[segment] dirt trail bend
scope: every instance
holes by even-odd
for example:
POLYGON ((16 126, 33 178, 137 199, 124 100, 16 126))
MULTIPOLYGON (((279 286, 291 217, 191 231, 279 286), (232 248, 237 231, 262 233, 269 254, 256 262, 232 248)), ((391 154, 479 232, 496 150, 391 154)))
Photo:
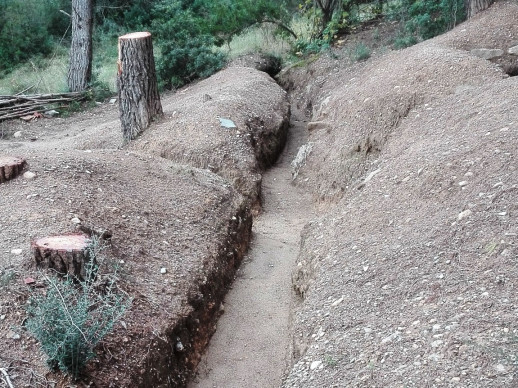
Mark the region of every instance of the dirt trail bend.
POLYGON ((277 164, 264 174, 262 186, 263 198, 263 211, 254 221, 252 246, 225 301, 225 312, 219 320, 217 329, 207 351, 198 368, 198 375, 188 388, 275 387, 280 386, 282 375, 288 364, 290 352, 290 342, 289 327, 292 291, 291 282, 291 271, 297 257, 301 230, 312 214, 312 207, 310 197, 292 184, 290 163, 306 138, 306 127, 302 113, 295 111, 292 116, 287 145, 277 164))

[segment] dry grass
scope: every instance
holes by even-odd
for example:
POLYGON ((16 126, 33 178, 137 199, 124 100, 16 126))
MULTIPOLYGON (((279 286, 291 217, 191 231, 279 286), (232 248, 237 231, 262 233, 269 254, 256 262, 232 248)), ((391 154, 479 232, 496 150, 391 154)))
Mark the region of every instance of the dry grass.
POLYGON ((286 56, 289 52, 291 48, 290 39, 276 33, 276 26, 269 24, 265 24, 263 25, 249 28, 239 35, 233 38, 229 44, 222 47, 222 50, 232 59, 248 53, 258 52, 275 55, 275 56, 282 57, 286 56))

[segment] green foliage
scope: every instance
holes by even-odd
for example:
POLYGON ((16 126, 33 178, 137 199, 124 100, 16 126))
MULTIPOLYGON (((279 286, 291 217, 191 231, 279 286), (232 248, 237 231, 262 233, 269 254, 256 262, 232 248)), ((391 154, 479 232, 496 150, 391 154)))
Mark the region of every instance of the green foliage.
POLYGON ((396 48, 404 48, 423 40, 429 39, 442 33, 454 27, 465 19, 464 0, 436 0, 432 1, 418 0, 404 0, 397 6, 391 8, 391 16, 399 19, 402 23, 403 29, 394 44, 396 48))
POLYGON ((362 43, 358 43, 354 48, 354 50, 352 54, 352 59, 355 61, 360 61, 368 59, 371 55, 371 51, 370 50, 366 45, 362 43))
POLYGON ((160 86, 168 88, 178 87, 196 78, 205 77, 222 68, 224 61, 224 55, 213 49, 215 38, 204 31, 203 19, 199 18, 191 9, 184 9, 180 0, 171 2, 167 1, 160 2, 154 10, 160 16, 154 20, 153 28, 157 33, 158 41, 162 55, 157 64, 160 86))
POLYGON ((357 1, 350 0, 332 1, 325 2, 320 3, 328 6, 325 8, 311 0, 306 0, 298 6, 301 17, 307 21, 308 28, 310 32, 309 36, 300 37, 297 41, 294 47, 295 51, 304 54, 313 54, 328 49, 335 38, 340 31, 346 31, 359 23, 357 1))
POLYGON ((0 67, 4 72, 12 70, 17 64, 26 60, 38 54, 47 54, 52 50, 53 40, 51 33, 58 29, 59 22, 58 11, 61 2, 57 0, 0 0, 0 67))
POLYGON ((397 49, 401 49, 412 46, 418 42, 416 37, 412 35, 404 34, 399 34, 394 41, 394 48, 397 49))
POLYGON ((197 78, 206 77, 223 67, 225 60, 225 55, 219 50, 215 49, 249 26, 266 21, 274 21, 280 23, 287 14, 279 1, 269 0, 197 0, 193 1, 181 0, 160 0, 153 6, 153 16, 152 29, 158 39, 158 45, 162 55, 158 62, 158 72, 160 85, 167 88, 178 87, 197 78))
MULTIPOLYGON (((104 336, 110 332, 117 321, 121 318, 125 311, 129 307, 130 301, 116 292, 116 288, 113 278, 108 280, 104 283, 102 292, 98 291, 101 281, 93 260, 89 260, 91 264, 87 265, 86 277, 82 282, 68 276, 63 279, 55 277, 47 277, 47 290, 46 295, 34 293, 29 300, 27 308, 28 316, 25 326, 40 343, 47 356, 48 365, 54 369, 58 368, 62 371, 77 377, 84 367, 87 361, 95 356, 94 349, 104 336)), ((90 252, 94 251, 96 247, 90 246, 90 252)))
POLYGON ((5 269, 0 271, 0 289, 1 289, 8 286, 16 277, 16 273, 11 269, 5 269))

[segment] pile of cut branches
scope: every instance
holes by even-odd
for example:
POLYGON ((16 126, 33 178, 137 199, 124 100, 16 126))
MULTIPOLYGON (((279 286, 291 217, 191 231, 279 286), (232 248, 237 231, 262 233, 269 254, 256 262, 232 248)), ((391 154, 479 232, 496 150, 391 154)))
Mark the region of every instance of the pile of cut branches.
POLYGON ((0 95, 0 121, 18 118, 43 112, 54 109, 62 108, 68 106, 71 102, 85 100, 87 95, 83 92, 73 92, 69 93, 47 94, 23 95, 0 95))

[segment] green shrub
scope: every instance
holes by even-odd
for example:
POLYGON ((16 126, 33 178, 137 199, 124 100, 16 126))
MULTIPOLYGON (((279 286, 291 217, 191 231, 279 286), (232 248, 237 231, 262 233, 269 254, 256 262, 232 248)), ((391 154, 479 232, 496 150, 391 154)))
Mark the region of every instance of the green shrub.
POLYGON ((179 87, 197 78, 207 77, 219 70, 225 65, 225 55, 213 49, 213 38, 205 35, 196 37, 178 44, 178 41, 172 42, 164 42, 161 47, 162 55, 157 64, 160 87, 169 89, 179 87))
POLYGON ((413 45, 417 43, 417 39, 415 36, 411 35, 399 35, 394 41, 394 48, 397 49, 401 49, 412 46, 413 45))
POLYGON ((414 0, 402 0, 401 3, 390 8, 389 17, 400 20, 402 25, 402 30, 394 43, 395 48, 402 48, 410 46, 422 40, 426 40, 445 32, 464 20, 465 16, 464 0, 438 0, 434 1, 414 0))
MULTIPOLYGON (((0 70, 5 73, 10 71, 18 64, 31 58, 36 55, 41 54, 45 55, 51 52, 53 48, 54 40, 52 34, 62 27, 60 20, 66 17, 59 12, 61 1, 55 0, 0 0, 0 70)), ((66 27, 58 33, 61 35, 66 31, 66 27)))
MULTIPOLYGON (((26 329, 39 341, 47 357, 47 363, 53 369, 59 369, 74 376, 78 376, 84 367, 87 361, 95 356, 94 349, 104 336, 110 332, 115 324, 122 316, 130 303, 129 299, 118 294, 113 279, 108 281, 102 292, 98 291, 100 279, 95 262, 92 258, 86 268, 86 277, 82 282, 68 276, 63 279, 55 277, 46 277, 47 289, 46 295, 34 293, 29 300, 27 308, 28 318, 25 324, 26 329)), ((95 248, 89 248, 92 253, 95 248)))
POLYGON ((366 45, 362 43, 358 43, 354 48, 353 54, 352 55, 352 59, 355 61, 360 61, 368 59, 371 55, 371 51, 370 50, 366 45))
POLYGON ((287 16, 282 1, 266 0, 197 0, 193 1, 183 0, 160 0, 153 6, 153 15, 152 30, 156 35, 161 56, 158 61, 158 72, 160 85, 167 88, 178 87, 197 78, 206 77, 222 68, 225 63, 225 54, 217 48, 228 42, 236 35, 253 25, 269 22, 286 27, 283 22, 287 16))

